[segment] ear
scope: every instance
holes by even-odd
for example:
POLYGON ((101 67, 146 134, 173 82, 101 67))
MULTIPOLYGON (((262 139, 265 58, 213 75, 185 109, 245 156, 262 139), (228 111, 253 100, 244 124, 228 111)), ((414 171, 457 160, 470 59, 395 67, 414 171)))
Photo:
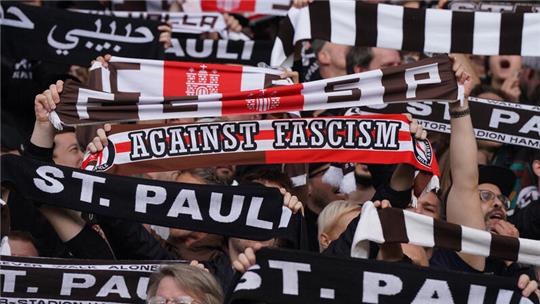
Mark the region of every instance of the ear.
POLYGON ((532 168, 535 175, 540 178, 540 160, 534 160, 532 164, 532 168))
POLYGON ((361 67, 357 65, 358 66, 353 67, 353 72, 355 73, 359 73, 364 71, 365 70, 361 67))
POLYGON ((323 47, 322 51, 321 49, 317 55, 317 57, 319 64, 323 65, 327 65, 331 63, 331 57, 327 50, 326 51, 323 47))
POLYGON ((319 242, 321 251, 327 249, 331 241, 329 237, 326 233, 323 232, 319 237, 319 242))

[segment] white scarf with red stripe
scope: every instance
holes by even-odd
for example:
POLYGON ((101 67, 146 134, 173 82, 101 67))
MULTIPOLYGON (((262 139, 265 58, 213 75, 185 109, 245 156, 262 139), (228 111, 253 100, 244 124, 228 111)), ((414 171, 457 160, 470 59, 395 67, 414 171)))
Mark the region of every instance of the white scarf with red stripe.
POLYGON ((173 170, 197 167, 210 167, 222 164, 267 164, 329 162, 354 162, 387 164, 408 163, 419 169, 438 174, 438 167, 429 141, 414 141, 409 130, 409 121, 404 115, 369 115, 364 116, 287 119, 151 126, 147 125, 116 125, 108 138, 108 145, 104 150, 96 154, 86 154, 83 162, 82 169, 104 171, 115 174, 132 174, 173 170))

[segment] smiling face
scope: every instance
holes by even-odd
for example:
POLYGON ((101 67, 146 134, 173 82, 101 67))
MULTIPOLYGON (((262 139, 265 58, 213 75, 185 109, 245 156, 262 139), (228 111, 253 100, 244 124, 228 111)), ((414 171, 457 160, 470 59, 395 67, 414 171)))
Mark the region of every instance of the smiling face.
MULTIPOLYGON (((485 221, 486 227, 488 231, 492 231, 493 226, 499 221, 506 220, 506 211, 504 206, 502 202, 496 197, 490 201, 482 201, 481 207, 483 212, 485 221)), ((488 183, 483 183, 478 186, 479 190, 488 190, 492 192, 496 195, 501 195, 501 191, 496 185, 488 183)))

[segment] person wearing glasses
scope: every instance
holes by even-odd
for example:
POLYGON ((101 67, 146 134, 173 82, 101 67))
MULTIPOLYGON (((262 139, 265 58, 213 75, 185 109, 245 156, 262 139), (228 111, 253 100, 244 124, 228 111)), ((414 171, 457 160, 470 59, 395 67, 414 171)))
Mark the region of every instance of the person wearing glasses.
MULTIPOLYGON (((452 183, 446 197, 446 218, 448 222, 511 237, 519 237, 519 233, 515 226, 506 221, 506 209, 509 205, 508 196, 512 190, 516 176, 509 170, 497 167, 489 166, 478 167, 477 148, 468 102, 468 97, 472 88, 471 78, 464 70, 464 63, 458 58, 454 58, 454 69, 456 78, 464 87, 465 98, 463 103, 456 102, 449 105, 451 121, 450 156, 451 177, 452 183)), ((429 262, 430 267, 440 269, 515 277, 523 296, 527 297, 533 293, 539 294, 536 275, 534 268, 509 261, 487 258, 480 256, 436 248, 433 253, 429 262)))

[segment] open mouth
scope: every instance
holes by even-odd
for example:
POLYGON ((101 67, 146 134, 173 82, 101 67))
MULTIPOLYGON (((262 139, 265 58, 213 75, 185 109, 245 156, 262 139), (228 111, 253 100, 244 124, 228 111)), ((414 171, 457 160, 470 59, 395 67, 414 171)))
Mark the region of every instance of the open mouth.
POLYGON ((500 66, 502 69, 506 69, 510 67, 510 61, 505 59, 504 59, 500 61, 500 66))
POLYGON ((489 219, 491 219, 504 220, 504 216, 503 214, 499 212, 496 212, 492 214, 489 217, 489 219))

